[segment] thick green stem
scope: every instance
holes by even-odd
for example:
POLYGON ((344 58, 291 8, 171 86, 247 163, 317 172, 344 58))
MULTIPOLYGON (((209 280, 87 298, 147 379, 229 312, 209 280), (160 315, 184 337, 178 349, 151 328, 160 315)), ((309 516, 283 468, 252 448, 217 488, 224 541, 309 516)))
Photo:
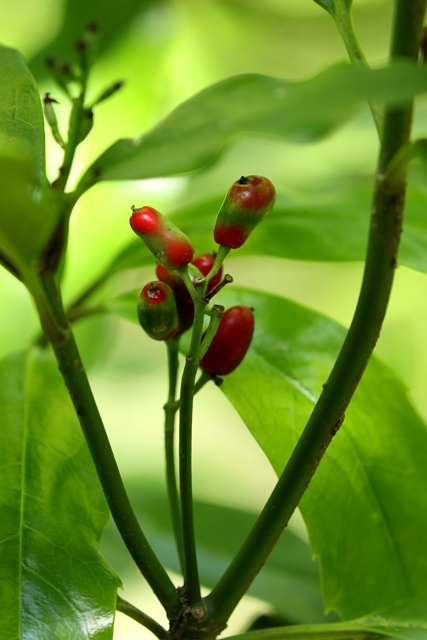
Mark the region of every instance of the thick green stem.
POLYGON ((114 520, 125 544, 135 562, 170 617, 174 617, 180 610, 179 596, 173 584, 149 544, 141 529, 128 497, 86 374, 72 332, 65 315, 59 290, 53 275, 47 272, 29 284, 38 309, 43 329, 54 350, 61 372, 73 403, 90 451, 101 485, 114 520))
POLYGON ((166 477, 168 497, 171 516, 175 539, 182 572, 184 572, 184 551, 180 503, 177 485, 175 462, 175 449, 174 445, 175 433, 175 417, 179 404, 175 402, 178 371, 179 339, 174 337, 166 342, 168 357, 168 369, 169 383, 168 400, 164 407, 165 415, 165 429, 164 433, 165 441, 165 455, 166 477))
POLYGON ((195 314, 190 349, 187 356, 182 378, 180 398, 179 449, 179 470, 184 549, 184 578, 190 606, 195 606, 200 602, 201 598, 196 551, 193 510, 192 487, 192 431, 193 403, 195 380, 197 373, 199 361, 198 356, 203 329, 204 311, 205 305, 202 300, 195 300, 195 314))
MULTIPOLYGON (((412 114, 412 103, 398 109, 386 109, 383 141, 380 153, 374 192, 367 256, 362 286, 355 314, 341 351, 323 391, 298 442, 273 492, 244 544, 206 601, 211 616, 217 623, 225 623, 265 562, 308 486, 328 446, 344 419, 344 413, 363 374, 378 338, 389 300, 397 261, 397 253, 401 231, 406 185, 404 179, 391 185, 384 180, 384 174, 392 156, 408 141, 412 114)), ((405 56, 413 60, 417 59, 426 0, 397 0, 391 56, 405 56)))

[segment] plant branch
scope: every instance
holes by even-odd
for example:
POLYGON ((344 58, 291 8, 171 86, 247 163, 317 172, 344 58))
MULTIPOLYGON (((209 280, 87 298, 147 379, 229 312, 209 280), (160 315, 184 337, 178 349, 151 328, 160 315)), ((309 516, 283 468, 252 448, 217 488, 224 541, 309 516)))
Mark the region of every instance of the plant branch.
POLYGON ((153 619, 130 603, 117 595, 117 602, 116 607, 118 611, 126 615, 145 627, 155 635, 160 640, 165 640, 167 633, 167 631, 153 619))
POLYGON ((179 596, 173 584, 148 542, 139 524, 127 494, 106 432, 75 342, 74 337, 64 312, 60 293, 53 274, 49 272, 37 275, 29 284, 40 316, 42 327, 54 351, 63 377, 80 423, 111 513, 123 540, 133 559, 170 617, 176 616, 180 609, 179 596))
POLYGON ((195 299, 195 314, 190 349, 187 355, 181 382, 180 403, 179 446, 179 470, 184 552, 184 578, 190 606, 195 606, 200 602, 201 598, 197 561, 194 525, 192 490, 192 431, 193 403, 195 380, 197 373, 199 361, 198 356, 203 329, 204 311, 205 305, 203 300, 195 299))
MULTIPOLYGON (((358 41, 354 28, 351 9, 345 8, 341 9, 341 3, 337 3, 336 9, 336 13, 331 14, 333 17, 345 46, 351 62, 355 65, 369 66, 363 51, 358 41)), ((382 139, 382 112, 378 105, 369 101, 369 107, 371 111, 380 140, 382 139)))
MULTIPOLYGON (((344 419, 344 413, 360 381, 379 336, 391 292, 401 231, 406 185, 405 178, 391 185, 384 180, 384 174, 392 157, 409 139, 412 111, 412 103, 396 109, 386 109, 383 141, 380 153, 374 191, 367 255, 362 286, 354 317, 339 355, 323 391, 291 456, 276 486, 252 530, 238 553, 206 601, 211 616, 217 623, 225 623, 268 557, 308 486, 328 446, 344 419)), ((417 60, 426 0, 396 0, 394 30, 391 51, 392 58, 399 56, 417 60)))
POLYGON ((184 573, 184 551, 180 501, 178 491, 175 464, 175 449, 174 445, 175 433, 175 416, 180 404, 175 402, 178 372, 179 338, 174 337, 166 342, 168 358, 168 369, 169 385, 168 400, 164 407, 165 415, 165 428, 164 432, 165 444, 165 458, 167 491, 172 522, 178 554, 182 572, 184 573))

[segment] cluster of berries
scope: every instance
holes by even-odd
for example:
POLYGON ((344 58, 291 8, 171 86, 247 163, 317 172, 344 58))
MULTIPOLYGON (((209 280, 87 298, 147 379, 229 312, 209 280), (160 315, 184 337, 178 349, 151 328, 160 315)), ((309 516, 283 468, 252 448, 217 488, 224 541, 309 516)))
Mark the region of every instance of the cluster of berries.
MULTIPOLYGON (((194 302, 200 289, 203 293, 203 300, 206 305, 212 296, 228 281, 233 280, 228 276, 223 277, 223 266, 217 264, 216 254, 202 254, 195 257, 191 242, 184 233, 152 207, 145 206, 141 208, 132 207, 131 227, 157 259, 156 275, 158 279, 144 286, 138 297, 137 310, 140 325, 150 337, 157 340, 167 340, 191 327, 194 319, 194 302), (191 292, 180 273, 187 267, 192 287, 191 292)), ((275 190, 269 179, 259 176, 241 177, 234 183, 228 192, 217 216, 214 231, 214 240, 227 251, 241 247, 257 224, 267 215, 274 205, 275 190)), ((254 317, 253 310, 243 306, 235 306, 225 311, 213 340, 200 362, 200 367, 209 374, 222 376, 230 373, 239 365, 248 350, 254 330, 254 317)))

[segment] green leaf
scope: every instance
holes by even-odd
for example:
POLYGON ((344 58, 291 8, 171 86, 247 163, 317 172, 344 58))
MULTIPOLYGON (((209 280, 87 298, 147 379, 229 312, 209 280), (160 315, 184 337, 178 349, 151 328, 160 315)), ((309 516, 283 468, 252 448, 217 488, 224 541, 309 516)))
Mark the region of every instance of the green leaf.
POLYGON ((112 639, 116 592, 119 581, 97 551, 96 545, 108 518, 107 508, 86 446, 69 399, 53 358, 48 351, 35 350, 30 352, 12 355, 0 362, 0 402, 2 409, 2 428, 0 432, 0 449, 2 460, 0 467, 0 602, 2 625, 2 637, 6 640, 53 637, 61 640, 76 639, 112 639))
MULTIPOLYGON (((325 622, 328 618, 324 615, 319 579, 318 564, 311 559, 308 544, 291 531, 287 529, 260 574, 251 587, 249 593, 269 603, 282 615, 292 623, 325 622)), ((257 515, 246 511, 195 500, 194 504, 195 522, 197 538, 199 570, 202 584, 210 588, 217 582, 255 521, 257 515)), ((131 491, 132 501, 149 538, 162 561, 169 569, 180 573, 180 569, 173 537, 166 496, 158 491, 146 488, 141 492, 139 484, 136 480, 134 490, 131 491)), ((113 563, 124 556, 120 568, 121 572, 125 571, 128 558, 123 552, 123 547, 119 535, 113 527, 108 527, 103 537, 103 548, 113 563)))
POLYGON ((311 638, 315 640, 339 640, 359 638, 378 638, 378 635, 399 640, 423 640, 427 633, 426 595, 411 599, 365 617, 349 622, 319 625, 289 626, 241 634, 230 638, 242 640, 307 640, 311 638))
POLYGON ((52 234, 58 215, 58 208, 53 206, 54 202, 45 196, 42 200, 39 184, 27 158, 9 156, 0 156, 0 191, 2 195, 0 203, 0 247, 22 273, 26 272, 33 261, 37 259, 52 234))
POLYGON ((247 133, 281 137, 291 141, 308 142, 326 135, 350 116, 363 100, 401 104, 415 95, 427 91, 427 70, 421 66, 401 61, 388 68, 372 70, 359 66, 354 67, 341 63, 304 82, 293 83, 262 75, 244 75, 231 78, 206 89, 181 105, 157 127, 137 141, 127 139, 119 140, 100 157, 89 171, 100 170, 100 179, 139 179, 180 174, 199 169, 213 160, 224 147, 238 135, 247 133))
POLYGON ((33 77, 28 70, 20 53, 13 49, 0 46, 0 153, 3 146, 10 150, 25 154, 28 158, 31 172, 42 185, 45 168, 45 143, 43 114, 38 90, 33 77))
MULTIPOLYGON (((425 592, 427 581, 427 548, 425 544, 427 525, 427 428, 410 404, 404 385, 377 359, 373 358, 347 412, 345 422, 329 448, 300 506, 307 525, 313 550, 320 560, 323 587, 327 609, 335 609, 347 620, 425 592)), ((255 308, 256 328, 253 343, 246 358, 236 371, 225 378, 221 388, 233 404, 269 458, 277 473, 281 472, 326 380, 345 335, 344 328, 329 319, 279 297, 231 288, 218 294, 218 302, 226 305, 243 304, 255 308)))

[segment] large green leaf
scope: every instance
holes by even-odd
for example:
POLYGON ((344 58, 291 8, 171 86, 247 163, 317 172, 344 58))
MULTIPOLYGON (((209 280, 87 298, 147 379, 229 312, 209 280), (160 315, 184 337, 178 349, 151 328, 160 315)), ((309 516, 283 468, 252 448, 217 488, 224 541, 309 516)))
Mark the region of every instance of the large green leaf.
POLYGON ((0 211, 0 248, 3 259, 23 276, 30 264, 39 254, 46 244, 55 225, 58 207, 54 206, 53 197, 48 197, 44 191, 45 159, 45 144, 43 114, 37 87, 20 54, 15 50, 0 46, 0 190, 1 194, 0 211))
MULTIPOLYGON (((32 262, 38 257, 48 241, 54 228, 59 209, 49 205, 47 196, 41 199, 40 187, 27 159, 10 155, 0 156, 0 248, 22 274, 27 271, 32 262)), ((55 203, 51 198, 50 205, 55 203)))
MULTIPOLYGON (((424 592, 427 581, 427 547, 424 540, 427 527, 427 429, 409 402, 404 385, 381 362, 373 358, 349 408, 343 426, 329 448, 301 505, 314 553, 320 557, 323 588, 327 607, 335 609, 346 619, 354 618, 424 592)), ((279 297, 231 288, 218 295, 218 301, 226 305, 243 304, 255 308, 256 328, 253 344, 242 365, 232 374, 226 377, 221 388, 234 405, 269 458, 277 473, 281 472, 329 373, 345 334, 343 327, 329 319, 279 297)))
POLYGON ((307 142, 325 135, 351 115, 358 104, 364 101, 384 101, 394 104, 405 102, 413 96, 427 90, 427 70, 423 67, 401 61, 388 68, 373 70, 341 63, 304 82, 294 83, 263 75, 244 75, 231 78, 206 89, 181 105, 157 127, 137 141, 128 139, 120 140, 107 150, 95 163, 101 179, 137 179, 180 174, 200 168, 211 162, 224 146, 239 134, 248 133, 282 137, 292 141, 307 142))
POLYGON ((0 362, 0 404, 2 408, 2 427, 0 431, 0 452, 2 459, 0 467, 0 600, 2 636, 5 640, 28 638, 89 639, 106 640, 112 637, 116 592, 119 582, 97 551, 96 545, 108 518, 107 508, 89 454, 63 383, 51 354, 46 351, 35 350, 10 356, 0 362))
POLYGON ((392 638, 398 640, 424 640, 427 635, 427 610, 426 605, 427 595, 408 600, 386 609, 359 619, 349 622, 321 625, 290 626, 247 633, 236 636, 232 636, 233 640, 290 640, 305 640, 309 638, 321 640, 339 640, 361 638, 365 639, 383 637, 392 638))
POLYGON ((0 152, 2 146, 6 146, 26 154, 30 161, 30 168, 33 175, 42 183, 45 169, 45 143, 43 114, 38 90, 33 77, 28 70, 20 53, 16 50, 0 46, 0 152))
MULTIPOLYGON (((323 608, 317 562, 312 561, 308 545, 290 530, 286 530, 261 573, 251 587, 249 593, 269 603, 291 623, 325 622, 327 618, 323 613, 323 608)), ((217 582, 256 519, 256 514, 237 509, 199 501, 195 501, 194 507, 199 570, 202 583, 207 587, 211 587, 217 582)), ((140 483, 135 482, 134 491, 131 491, 132 501, 147 534, 163 563, 172 571, 180 572, 172 530, 166 496, 158 491, 146 487, 141 491, 140 483)), ((106 554, 112 563, 119 563, 118 569, 124 574, 129 560, 117 531, 112 525, 105 532, 102 543, 106 554)))

